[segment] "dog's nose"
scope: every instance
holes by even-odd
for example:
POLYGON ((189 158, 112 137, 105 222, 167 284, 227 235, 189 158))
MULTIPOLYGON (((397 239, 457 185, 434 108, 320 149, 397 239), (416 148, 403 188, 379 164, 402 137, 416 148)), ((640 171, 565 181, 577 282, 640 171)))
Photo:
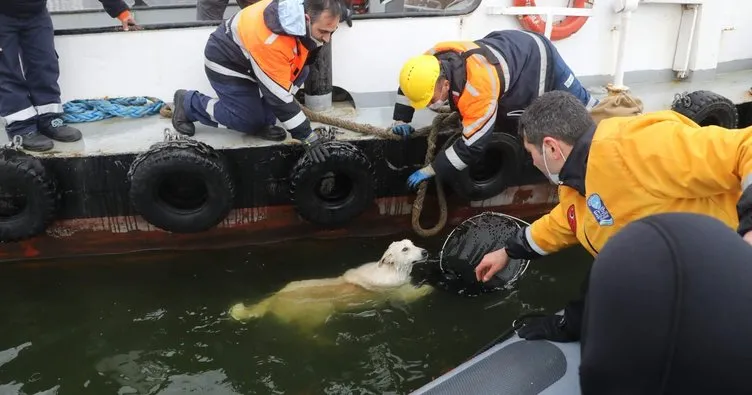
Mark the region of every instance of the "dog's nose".
POLYGON ((422 257, 427 257, 428 255, 428 251, 424 249, 421 252, 422 257))

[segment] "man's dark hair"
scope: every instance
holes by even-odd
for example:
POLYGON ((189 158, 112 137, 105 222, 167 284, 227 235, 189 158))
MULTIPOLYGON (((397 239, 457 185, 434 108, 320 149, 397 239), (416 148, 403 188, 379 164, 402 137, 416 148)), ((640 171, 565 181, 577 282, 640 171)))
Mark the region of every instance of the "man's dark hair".
POLYGON ((328 10, 335 18, 339 18, 343 13, 346 8, 346 6, 342 0, 304 0, 304 9, 306 14, 310 16, 311 23, 316 22, 323 12, 328 10))
POLYGON ((519 121, 519 130, 527 142, 537 147, 541 145, 544 137, 552 137, 573 146, 577 140, 594 126, 594 122, 585 106, 571 93, 564 91, 552 91, 543 94, 534 100, 525 110, 519 121))

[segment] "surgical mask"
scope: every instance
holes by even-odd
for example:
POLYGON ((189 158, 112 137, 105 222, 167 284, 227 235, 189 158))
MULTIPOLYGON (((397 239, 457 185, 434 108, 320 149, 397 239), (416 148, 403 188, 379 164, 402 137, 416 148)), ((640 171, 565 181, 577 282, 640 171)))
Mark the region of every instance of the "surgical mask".
MULTIPOLYGON (((555 185, 561 185, 562 183, 559 178, 559 173, 551 173, 547 165, 546 154, 547 150, 545 150, 545 147, 542 143, 541 147, 541 151, 543 159, 545 170, 546 168, 547 175, 551 182, 555 185)), ((563 158, 566 162, 566 158, 563 153, 559 146, 559 151, 563 158)))
POLYGON ((438 111, 439 110, 448 103, 448 100, 443 100, 445 101, 437 101, 433 103, 428 105, 428 108, 432 110, 438 111))
POLYGON ((307 25, 308 36, 314 43, 317 47, 320 47, 324 45, 324 42, 317 39, 313 36, 312 31, 312 27, 310 22, 308 22, 307 25))

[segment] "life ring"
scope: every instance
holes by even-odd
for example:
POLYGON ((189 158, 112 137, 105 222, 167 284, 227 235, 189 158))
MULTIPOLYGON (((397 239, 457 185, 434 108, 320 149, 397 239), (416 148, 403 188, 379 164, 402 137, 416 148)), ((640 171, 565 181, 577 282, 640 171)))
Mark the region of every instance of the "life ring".
MULTIPOLYGON (((552 28, 551 39, 553 41, 564 39, 579 31, 589 18, 585 16, 567 16, 562 21, 554 23, 552 28)), ((542 15, 519 15, 518 19, 523 28, 543 35, 545 31, 546 21, 542 15)), ((514 0, 514 6, 519 7, 536 7, 535 0, 514 0)), ((592 0, 574 0, 571 8, 586 8, 586 4, 592 4, 592 0)))
POLYGON ((730 129, 736 129, 738 126, 738 110, 732 101, 725 97, 714 92, 705 90, 700 90, 687 94, 677 94, 672 104, 672 110, 685 116, 701 126, 715 125, 730 129))
POLYGON ((481 159, 469 166, 450 182, 453 190, 463 199, 476 201, 490 198, 503 192, 520 172, 525 159, 523 148, 518 138, 508 133, 495 131, 492 135, 491 139, 481 159))
POLYGON ((358 216, 372 204, 374 199, 374 177, 371 163, 364 153, 354 145, 340 141, 331 141, 324 143, 331 156, 323 163, 313 164, 306 154, 298 160, 291 173, 291 181, 290 192, 298 214, 304 219, 312 223, 326 227, 335 227, 343 224, 358 216))
POLYGON ((39 160, 33 156, 12 148, 0 148, 0 242, 18 241, 32 237, 44 232, 52 221, 57 205, 57 194, 54 180, 39 160))
POLYGON ((130 183, 129 198, 137 213, 151 224, 163 230, 178 233, 193 233, 207 230, 215 226, 225 219, 232 207, 235 195, 235 185, 227 164, 222 156, 207 144, 190 139, 156 143, 150 149, 137 156, 129 169, 128 176, 130 183))

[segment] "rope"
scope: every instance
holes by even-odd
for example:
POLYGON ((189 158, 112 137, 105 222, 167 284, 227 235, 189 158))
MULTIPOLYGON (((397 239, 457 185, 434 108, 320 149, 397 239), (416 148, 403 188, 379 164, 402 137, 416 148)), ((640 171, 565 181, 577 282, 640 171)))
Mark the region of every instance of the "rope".
POLYGON ((132 97, 106 98, 100 99, 76 100, 67 102, 63 105, 64 115, 62 116, 63 120, 69 123, 77 123, 98 121, 114 117, 133 118, 139 118, 159 113, 165 103, 159 99, 148 97, 132 97))
MULTIPOLYGON (((438 203, 439 203, 439 218, 435 226, 427 229, 422 227, 420 223, 427 186, 427 182, 423 181, 419 186, 416 197, 412 205, 412 226, 414 231, 421 236, 426 237, 435 235, 443 229, 447 222, 448 212, 444 190, 441 182, 436 182, 438 203)), ((363 134, 370 135, 383 139, 401 140, 404 138, 391 132, 390 128, 382 128, 367 124, 363 124, 335 117, 312 111, 301 104, 302 110, 310 121, 325 124, 363 134)), ((424 164, 426 166, 432 163, 435 155, 436 142, 440 129, 456 127, 459 120, 459 113, 450 111, 448 107, 443 107, 433 120, 431 125, 415 130, 410 137, 418 137, 427 135, 427 149, 424 164)), ((162 107, 160 113, 163 117, 172 118, 172 106, 168 104, 162 107)), ((452 141, 451 137, 444 145, 444 149, 452 141)))
MULTIPOLYGON (((442 182, 436 182, 437 194, 439 206, 439 218, 436 224, 430 228, 424 228, 419 224, 428 183, 424 180, 419 186, 416 198, 413 202, 411 222, 413 229, 418 235, 425 237, 436 235, 443 229, 447 221, 448 211, 442 182)), ((391 132, 390 128, 381 128, 366 124, 362 124, 314 112, 301 105, 303 111, 310 121, 327 124, 341 128, 386 139, 398 140, 404 138, 391 132)), ((411 136, 416 137, 427 135, 427 149, 424 164, 426 166, 432 163, 435 155, 436 141, 440 130, 459 121, 459 113, 451 112, 447 109, 442 109, 439 114, 433 120, 431 125, 416 130, 411 136)), ((445 148, 453 139, 449 139, 445 144, 445 148)))

